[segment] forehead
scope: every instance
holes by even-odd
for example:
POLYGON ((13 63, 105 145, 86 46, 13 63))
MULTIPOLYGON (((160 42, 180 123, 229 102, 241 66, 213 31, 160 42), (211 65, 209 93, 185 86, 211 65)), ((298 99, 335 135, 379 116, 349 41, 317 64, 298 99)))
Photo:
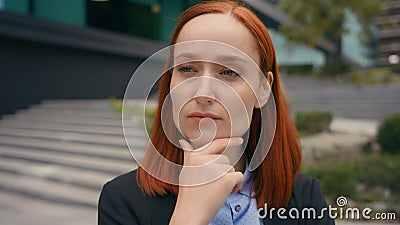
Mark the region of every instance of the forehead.
POLYGON ((221 42, 234 47, 238 49, 247 55, 259 66, 259 55, 255 39, 248 29, 238 20, 231 15, 223 14, 206 14, 194 18, 185 24, 178 36, 177 43, 181 42, 201 40, 207 40, 221 42))

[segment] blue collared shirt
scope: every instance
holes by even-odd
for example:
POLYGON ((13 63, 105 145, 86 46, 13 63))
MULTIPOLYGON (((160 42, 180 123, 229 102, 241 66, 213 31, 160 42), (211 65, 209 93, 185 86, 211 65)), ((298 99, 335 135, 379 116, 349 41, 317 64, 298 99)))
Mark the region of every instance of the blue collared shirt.
POLYGON ((225 203, 217 213, 213 220, 211 221, 210 225, 263 225, 262 221, 258 215, 257 204, 256 199, 251 197, 254 193, 253 189, 252 191, 253 182, 251 179, 251 173, 248 168, 248 163, 246 158, 246 166, 244 174, 244 180, 241 187, 237 193, 229 195, 225 203))

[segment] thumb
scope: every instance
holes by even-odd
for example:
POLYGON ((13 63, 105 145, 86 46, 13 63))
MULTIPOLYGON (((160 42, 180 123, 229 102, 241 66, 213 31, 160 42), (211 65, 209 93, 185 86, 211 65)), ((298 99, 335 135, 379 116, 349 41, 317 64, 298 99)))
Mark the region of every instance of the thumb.
POLYGON ((193 147, 190 143, 183 139, 180 139, 179 142, 181 146, 182 149, 185 150, 193 150, 193 147))

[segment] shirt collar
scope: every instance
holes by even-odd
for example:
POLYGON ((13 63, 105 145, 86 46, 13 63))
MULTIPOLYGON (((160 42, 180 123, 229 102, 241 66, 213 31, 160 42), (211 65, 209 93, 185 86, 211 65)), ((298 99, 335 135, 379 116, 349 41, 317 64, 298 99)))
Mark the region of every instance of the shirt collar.
POLYGON ((245 163, 245 170, 243 176, 244 174, 244 179, 241 187, 238 192, 239 193, 247 196, 248 197, 249 197, 254 193, 252 189, 253 187, 253 181, 251 178, 251 171, 249 171, 249 163, 247 157, 245 157, 246 162, 245 163))

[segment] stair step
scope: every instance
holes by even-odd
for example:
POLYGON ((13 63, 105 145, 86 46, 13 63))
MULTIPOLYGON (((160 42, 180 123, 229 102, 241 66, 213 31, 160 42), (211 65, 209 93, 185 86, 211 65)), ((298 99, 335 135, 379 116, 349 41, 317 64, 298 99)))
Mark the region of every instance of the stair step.
MULTIPOLYGON (((123 136, 123 130, 122 126, 118 127, 105 126, 89 125, 75 124, 71 124, 52 122, 45 122, 24 120, 6 119, 2 119, 0 122, 0 128, 15 128, 26 129, 50 131, 60 131, 80 133, 99 134, 118 136, 123 136)), ((134 135, 140 137, 147 137, 146 131, 144 129, 136 128, 135 129, 134 135)), ((129 128, 132 130, 134 128, 129 128)))
POLYGON ((76 186, 49 180, 38 179, 34 177, 23 175, 18 175, 11 173, 6 173, 2 172, 0 175, 0 188, 3 189, 23 194, 37 197, 48 200, 65 203, 96 208, 99 196, 99 191, 85 188, 78 187, 76 186))
POLYGON ((31 161, 54 164, 71 167, 112 174, 110 175, 118 175, 122 173, 126 172, 137 166, 133 159, 129 162, 130 161, 124 161, 112 159, 105 159, 91 156, 81 155, 78 156, 60 152, 54 152, 37 149, 29 149, 20 147, 10 146, 6 146, 2 145, 0 148, 0 156, 7 158, 20 159, 31 161))
POLYGON ((62 118, 65 116, 73 116, 81 118, 89 118, 114 119, 118 119, 122 117, 120 116, 118 112, 108 111, 87 110, 83 111, 69 110, 68 109, 64 110, 58 110, 56 109, 52 110, 32 108, 33 109, 22 109, 17 111, 18 114, 25 115, 43 115, 48 116, 53 115, 62 118))
MULTIPOLYGON (((54 131, 32 130, 28 129, 8 128, 0 127, 0 135, 4 135, 18 137, 36 138, 41 139, 56 140, 66 142, 73 142, 95 144, 101 144, 122 147, 126 147, 125 140, 123 136, 112 136, 104 135, 88 134, 69 132, 58 131, 54 131)), ((143 138, 137 138, 138 144, 146 145, 145 143, 141 143, 143 140, 143 138)))
MULTIPOLYGON (((68 124, 77 125, 88 125, 92 126, 111 127, 115 127, 122 128, 122 117, 110 119, 108 118, 101 118, 103 119, 96 118, 84 117, 80 117, 76 115, 64 115, 60 116, 56 115, 52 115, 30 114, 15 114, 13 115, 3 115, 1 120, 6 120, 28 122, 32 121, 36 122, 49 123, 68 124)), ((129 124, 125 124, 125 126, 130 126, 137 127, 141 128, 141 125, 129 124)))
MULTIPOLYGON (((80 143, 64 142, 49 140, 43 140, 35 138, 19 137, 14 137, 10 136, 0 135, 0 144, 10 146, 16 146, 16 147, 40 149, 40 150, 49 152, 69 154, 77 157, 81 155, 84 156, 125 161, 129 161, 133 160, 127 147, 121 148, 121 147, 90 144, 80 143)), ((144 151, 145 147, 138 144, 137 151, 144 151)))
POLYGON ((30 108, 35 109, 44 109, 49 110, 58 109, 67 110, 65 109, 80 110, 86 110, 113 111, 113 110, 109 103, 107 102, 108 103, 100 104, 65 104, 61 103, 47 104, 44 103, 30 106, 30 108))
POLYGON ((105 182, 112 179, 114 176, 107 173, 103 173, 99 172, 74 168, 53 164, 41 163, 30 161, 17 159, 7 158, 0 157, 0 171, 22 175, 30 176, 34 177, 38 179, 45 179, 78 186, 92 189, 100 191, 105 182))
MULTIPOLYGON (((48 100, 24 110, 19 110, 15 115, 3 115, 0 121, 0 188, 5 193, 13 193, 23 196, 31 196, 42 199, 74 205, 85 206, 92 210, 97 208, 99 194, 103 185, 108 181, 119 175, 135 169, 137 165, 126 144, 124 137, 124 129, 128 132, 130 143, 138 154, 144 151, 148 138, 143 122, 138 116, 133 116, 123 125, 121 113, 115 111, 110 105, 108 100, 48 100)), ((133 107, 144 103, 131 101, 133 107)))
POLYGON ((55 104, 75 105, 82 105, 80 104, 87 105, 105 105, 103 104, 109 105, 108 99, 52 99, 50 100, 43 100, 40 104, 48 105, 55 104))

